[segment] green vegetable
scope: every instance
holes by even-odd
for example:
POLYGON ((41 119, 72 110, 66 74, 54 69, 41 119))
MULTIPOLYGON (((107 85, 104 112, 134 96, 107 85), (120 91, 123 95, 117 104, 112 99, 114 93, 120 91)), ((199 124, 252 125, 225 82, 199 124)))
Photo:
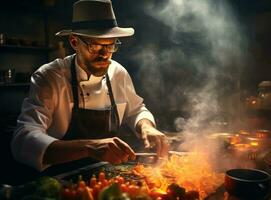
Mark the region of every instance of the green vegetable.
POLYGON ((98 199, 101 200, 130 200, 130 199, 126 193, 122 193, 118 184, 117 183, 113 183, 113 184, 103 189, 100 193, 98 199))
POLYGON ((55 200, 59 199, 61 187, 61 185, 56 179, 49 177, 43 177, 39 179, 38 178, 37 183, 38 186, 35 193, 38 196, 45 198, 45 197, 50 198, 57 199, 55 200))

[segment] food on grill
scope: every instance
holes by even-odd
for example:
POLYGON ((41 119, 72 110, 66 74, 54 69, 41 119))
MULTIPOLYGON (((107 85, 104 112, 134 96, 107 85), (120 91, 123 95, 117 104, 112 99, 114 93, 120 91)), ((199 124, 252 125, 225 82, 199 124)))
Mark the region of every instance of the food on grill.
POLYGON ((109 196, 116 200, 119 199, 128 200, 126 199, 135 200, 189 200, 204 199, 211 194, 215 192, 217 188, 223 184, 224 178, 224 174, 215 172, 211 167, 205 154, 201 153, 194 153, 190 155, 188 153, 184 156, 173 155, 167 160, 157 165, 147 165, 141 164, 129 165, 105 166, 102 170, 91 177, 88 178, 83 181, 81 176, 76 185, 74 182, 67 185, 64 191, 70 194, 68 200, 76 199, 81 200, 80 195, 84 191, 86 194, 86 189, 90 193, 88 198, 84 198, 83 200, 105 200, 109 196))
POLYGON ((150 190, 154 190, 167 191, 168 186, 173 183, 177 184, 182 187, 188 192, 193 191, 198 191, 200 199, 205 199, 209 195, 215 192, 217 188, 223 184, 224 178, 224 174, 216 172, 212 167, 208 161, 206 154, 202 153, 193 153, 193 154, 182 156, 172 155, 169 160, 163 163, 158 166, 151 166, 137 165, 134 169, 137 173, 139 175, 144 177, 144 179, 150 190))

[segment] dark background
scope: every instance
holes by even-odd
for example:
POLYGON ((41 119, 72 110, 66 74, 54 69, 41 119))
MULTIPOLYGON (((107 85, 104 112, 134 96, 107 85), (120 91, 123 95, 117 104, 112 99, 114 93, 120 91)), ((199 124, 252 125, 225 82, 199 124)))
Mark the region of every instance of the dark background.
MULTIPOLYGON (((208 51, 209 45, 201 42, 202 35, 198 32, 178 32, 179 43, 175 44, 170 38, 170 28, 168 24, 163 23, 151 16, 145 8, 150 4, 156 9, 162 9, 171 1, 167 0, 156 1, 152 0, 121 0, 112 2, 120 27, 135 27, 135 36, 123 40, 123 44, 119 52, 114 55, 114 59, 120 62, 130 73, 138 93, 143 96, 148 107, 156 116, 162 127, 167 123, 171 125, 176 112, 180 111, 182 117, 191 117, 186 105, 189 100, 181 91, 185 91, 189 88, 197 88, 202 86, 208 78, 209 71, 199 72, 196 66, 190 63, 189 59, 196 54, 206 58, 201 60, 208 63, 212 68, 215 62, 204 53, 208 51), (148 66, 141 64, 142 55, 147 48, 152 48, 152 52, 157 54, 158 66, 150 71, 144 71, 148 66), (184 54, 184 59, 177 56, 162 64, 163 60, 158 55, 161 50, 180 49, 184 54), (162 65, 174 66, 173 71, 161 70, 162 65), (140 75, 148 73, 147 78, 140 75), (163 116, 172 121, 163 120, 163 116), (179 103, 186 106, 178 106, 179 103)), ((27 93, 30 74, 41 65, 60 56, 62 41, 67 55, 72 53, 66 39, 55 37, 54 33, 70 25, 73 0, 45 0, 41 1, 35 0, 10 1, 1 4, 0 32, 4 37, 4 45, 0 47, 0 78, 1 106, 2 124, 6 124, 6 120, 14 120, 20 111, 21 102, 27 93), (6 76, 8 69, 12 69, 12 84, 7 84, 6 76)), ((230 12, 228 16, 234 16, 235 23, 240 31, 239 37, 244 40, 240 49, 241 59, 237 62, 228 63, 229 67, 223 72, 230 79, 220 76, 221 83, 228 86, 225 91, 223 88, 222 96, 236 93, 238 97, 230 101, 242 101, 248 96, 257 94, 257 85, 264 80, 271 80, 270 66, 271 60, 270 52, 271 14, 271 0, 224 0, 230 12)), ((222 1, 209 1, 210 5, 222 1)), ((221 90, 216 87, 216 91, 221 90)))
MULTIPOLYGON (((164 9, 171 0, 113 0, 113 5, 119 26, 124 27, 133 27, 135 31, 135 36, 123 40, 121 50, 114 55, 114 59, 121 63, 130 73, 137 91, 144 99, 147 106, 155 115, 158 127, 163 130, 176 131, 175 119, 181 117, 186 120, 201 116, 194 121, 206 123, 209 119, 217 118, 230 124, 229 117, 233 122, 240 116, 242 105, 247 97, 257 94, 260 81, 271 80, 271 0, 207 0, 211 8, 216 8, 214 18, 221 16, 219 6, 223 2, 227 5, 228 15, 224 21, 228 22, 234 19, 234 27, 239 31, 233 39, 242 43, 236 52, 230 52, 230 56, 225 56, 226 63, 216 59, 220 55, 224 56, 225 52, 216 52, 215 56, 210 55, 210 49, 215 48, 211 38, 200 31, 190 31, 178 30, 175 34, 175 41, 171 38, 172 26, 152 16, 146 8, 150 4, 154 10, 164 9), (194 58, 198 59, 199 65, 195 64, 194 58), (209 75, 214 72, 215 78, 209 75), (205 114, 211 114, 208 118, 205 114), (203 106, 198 109, 197 105, 203 106), (217 84, 209 84, 213 82, 217 84)), ((1 150, 5 159, 8 155, 9 140, 19 112, 23 98, 28 94, 29 81, 31 73, 43 64, 53 60, 61 55, 64 46, 66 55, 72 53, 66 38, 55 37, 54 33, 68 26, 71 22, 72 4, 76 1, 68 0, 15 0, 7 2, 1 2, 0 13, 0 32, 3 37, 3 42, 0 46, 0 120, 1 150), (7 79, 9 68, 12 75, 11 79, 7 79)), ((221 40, 228 34, 221 29, 221 40)), ((193 12, 186 20, 193 20, 193 12)))

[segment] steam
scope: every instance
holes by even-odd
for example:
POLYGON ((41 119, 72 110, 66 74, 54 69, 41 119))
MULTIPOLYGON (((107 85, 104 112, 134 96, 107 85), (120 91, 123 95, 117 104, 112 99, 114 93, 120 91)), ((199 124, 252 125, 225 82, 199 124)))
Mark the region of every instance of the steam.
MULTIPOLYGON (((145 13, 159 22, 166 30, 166 34, 163 38, 159 38, 159 28, 152 33, 153 37, 157 37, 157 41, 152 39, 152 43, 147 43, 140 46, 141 51, 136 50, 134 61, 139 61, 138 66, 140 66, 139 77, 142 84, 141 89, 144 97, 149 100, 153 110, 178 110, 188 114, 189 119, 182 129, 193 132, 195 128, 199 130, 210 130, 210 126, 206 127, 206 122, 216 118, 223 119, 221 123, 236 113, 236 106, 233 110, 227 102, 237 101, 233 97, 238 99, 239 74, 244 46, 244 41, 240 26, 237 22, 230 8, 225 1, 220 0, 216 1, 210 0, 199 1, 195 0, 168 0, 159 5, 151 1, 145 6, 145 13)), ((175 126, 179 126, 178 122, 175 126)))
POLYGON ((191 149, 196 147, 209 153, 209 155, 217 155, 220 153, 221 143, 211 144, 201 138, 204 133, 219 131, 228 131, 234 121, 238 121, 239 81, 239 77, 241 68, 244 64, 244 57, 243 53, 246 46, 246 41, 241 26, 238 22, 231 7, 227 4, 225 0, 168 0, 159 2, 149 1, 144 6, 146 15, 156 21, 155 30, 153 29, 146 43, 140 44, 140 49, 135 49, 134 55, 134 60, 140 68, 138 75, 141 85, 140 92, 147 102, 147 104, 158 118, 160 123, 167 125, 162 128, 174 125, 176 130, 181 130, 183 134, 188 135, 186 144, 191 149), (174 117, 172 124, 167 120, 171 118, 170 111, 177 111, 178 115, 174 117), (169 111, 169 115, 163 114, 169 111))

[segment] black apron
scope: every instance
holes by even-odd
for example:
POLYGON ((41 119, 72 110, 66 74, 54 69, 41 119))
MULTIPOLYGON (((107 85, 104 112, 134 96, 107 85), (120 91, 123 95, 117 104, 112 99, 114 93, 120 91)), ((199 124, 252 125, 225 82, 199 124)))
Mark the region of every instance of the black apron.
POLYGON ((74 106, 72 112, 72 117, 69 126, 68 130, 63 139, 65 140, 80 139, 99 139, 112 137, 116 136, 119 129, 119 117, 116 104, 114 98, 112 89, 108 74, 106 74, 106 83, 108 88, 108 92, 111 104, 109 108, 105 110, 99 110, 85 109, 79 108, 78 93, 78 84, 76 76, 75 56, 72 61, 71 68, 71 80, 74 103, 74 106))

